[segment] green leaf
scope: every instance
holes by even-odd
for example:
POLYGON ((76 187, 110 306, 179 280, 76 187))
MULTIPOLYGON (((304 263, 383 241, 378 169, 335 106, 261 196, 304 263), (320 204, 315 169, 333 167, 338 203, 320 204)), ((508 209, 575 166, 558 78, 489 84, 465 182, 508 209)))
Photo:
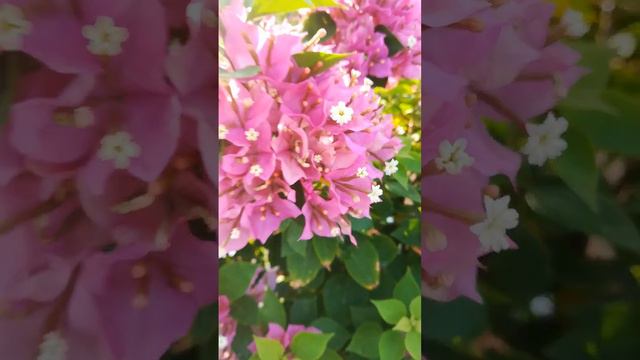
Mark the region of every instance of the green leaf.
POLYGON ((384 234, 378 234, 371 237, 371 243, 376 247, 382 267, 391 263, 396 257, 400 251, 397 243, 393 239, 388 236, 384 234))
POLYGON ((459 298, 449 302, 442 302, 426 299, 423 300, 425 309, 424 323, 423 328, 427 338, 441 341, 446 343, 458 338, 465 340, 470 339, 478 335, 485 330, 488 324, 486 309, 483 305, 466 298, 459 298))
POLYGON ((249 66, 245 68, 236 71, 230 72, 220 69, 219 72, 221 78, 226 79, 236 79, 249 78, 257 75, 261 72, 261 68, 255 65, 253 66, 249 66))
POLYGON ((368 292, 354 282, 350 277, 343 273, 337 273, 336 275, 329 277, 322 291, 323 303, 327 315, 344 325, 349 325, 350 319, 350 306, 369 305, 368 292))
POLYGON ((551 166, 562 180, 584 201, 595 211, 597 208, 597 191, 599 174, 596 165, 595 156, 595 152, 589 140, 577 129, 570 128, 564 137, 568 145, 566 151, 558 159, 551 161, 551 166))
POLYGON ((405 340, 405 345, 407 350, 411 355, 413 359, 417 360, 421 360, 421 335, 417 332, 413 331, 406 334, 405 340))
POLYGON ((313 13, 305 20, 304 25, 304 31, 307 32, 307 36, 303 39, 306 41, 310 40, 320 29, 325 29, 327 33, 320 41, 324 42, 330 39, 335 35, 336 29, 336 24, 330 15, 325 11, 318 11, 313 13))
POLYGON ((201 344, 205 343, 207 340, 211 339, 216 330, 216 325, 214 320, 217 316, 217 304, 213 303, 204 307, 200 309, 194 321, 190 332, 191 336, 196 343, 201 344))
POLYGON ((291 307, 289 312, 290 316, 290 323, 303 324, 310 324, 313 320, 317 318, 318 310, 317 299, 314 295, 314 297, 306 297, 298 298, 294 299, 291 307))
POLYGON ((385 186, 390 192, 401 197, 405 197, 410 199, 415 202, 420 202, 421 198, 420 194, 416 188, 412 186, 406 188, 402 186, 399 182, 394 180, 395 181, 386 181, 385 186))
POLYGON ((380 315, 384 321, 391 325, 395 325, 399 320, 407 315, 407 311, 406 306, 402 301, 394 299, 390 299, 386 300, 372 300, 372 302, 376 307, 380 315))
POLYGON ((351 335, 346 328, 336 321, 330 318, 326 317, 322 317, 315 320, 310 325, 320 330, 324 333, 330 333, 334 334, 329 343, 328 346, 333 349, 338 350, 342 348, 346 342, 350 339, 351 335))
POLYGON ((315 75, 321 73, 325 71, 342 60, 348 58, 352 54, 340 54, 316 52, 304 52, 304 53, 293 54, 294 59, 299 67, 306 67, 311 69, 311 74, 315 75))
POLYGON ((248 325, 256 325, 258 322, 258 306, 254 298, 248 295, 245 295, 235 301, 231 303, 231 315, 239 324, 248 325))
POLYGON ((415 218, 409 218, 399 223, 399 225, 391 234, 392 237, 401 242, 410 246, 420 246, 421 236, 421 224, 419 219, 415 218))
POLYGON ((230 301, 234 301, 244 295, 249 286, 257 268, 257 265, 245 262, 238 262, 234 261, 226 264, 221 267, 219 273, 219 290, 221 294, 227 296, 230 301))
POLYGON ((375 322, 379 321, 380 317, 379 313, 375 306, 371 304, 367 304, 366 306, 350 306, 349 310, 351 314, 352 324, 356 327, 364 323, 369 322, 375 322))
POLYGON ((422 298, 418 295, 410 304, 409 308, 410 310, 411 315, 413 319, 420 320, 421 318, 422 298))
POLYGON ((375 322, 367 322, 369 323, 362 324, 356 331, 346 351, 348 351, 369 359, 375 359, 379 357, 378 348, 378 343, 383 331, 381 325, 375 322))
POLYGON ((305 256, 306 254, 307 240, 300 240, 301 235, 304 227, 302 216, 297 219, 289 219, 288 224, 283 229, 283 239, 287 244, 291 250, 300 255, 305 256))
POLYGON ((408 268, 405 274, 394 288, 393 294, 396 299, 403 301, 406 306, 410 306, 411 303, 415 297, 420 296, 421 292, 420 288, 414 277, 408 268))
POLYGON ((315 253, 319 260, 321 265, 328 269, 329 269, 333 261, 337 254, 339 241, 337 238, 326 238, 322 237, 314 236, 312 243, 315 253))
POLYGON ((398 322, 393 328, 393 330, 394 330, 406 333, 410 332, 413 328, 411 321, 412 320, 407 317, 402 317, 398 322))
POLYGON ((258 337, 254 337, 258 355, 261 360, 279 360, 283 359, 284 355, 284 349, 282 345, 279 341, 267 338, 258 337))
POLYGON ((350 276, 359 284, 366 289, 370 290, 374 289, 379 285, 380 275, 380 264, 376 248, 367 240, 361 240, 356 247, 353 247, 349 249, 344 259, 347 270, 350 276))
POLYGON ((338 353, 334 350, 330 349, 327 349, 323 355, 321 356, 320 360, 342 360, 342 359, 338 353))
POLYGON ((388 330, 381 335, 379 345, 378 343, 378 348, 381 360, 398 360, 403 358, 405 351, 405 346, 404 342, 405 334, 397 331, 392 330, 388 330))
POLYGON ((609 241, 619 246, 640 253, 640 235, 634 223, 614 199, 607 195, 602 193, 598 195, 598 213, 592 211, 571 191, 562 185, 547 184, 531 188, 525 196, 526 201, 533 210, 546 218, 563 226, 567 229, 581 231, 585 233, 601 235, 609 241))
POLYGON ((286 314, 284 306, 279 300, 275 293, 269 288, 266 292, 262 303, 262 307, 259 308, 259 318, 261 323, 265 325, 272 323, 276 323, 284 327, 286 326, 286 314))
POLYGON ((292 353, 298 358, 302 360, 317 360, 323 355, 331 338, 332 338, 333 334, 323 334, 300 332, 293 337, 291 344, 292 353))
POLYGON ((404 49, 404 46, 398 39, 386 26, 382 25, 378 25, 375 27, 375 31, 385 34, 385 38, 384 41, 386 46, 388 50, 388 57, 392 57, 396 54, 404 49))
POLYGON ((321 266, 315 254, 312 246, 307 246, 305 256, 296 253, 292 254, 286 258, 287 268, 289 272, 290 280, 289 278, 290 284, 293 288, 299 288, 307 285, 316 277, 321 267, 321 266))

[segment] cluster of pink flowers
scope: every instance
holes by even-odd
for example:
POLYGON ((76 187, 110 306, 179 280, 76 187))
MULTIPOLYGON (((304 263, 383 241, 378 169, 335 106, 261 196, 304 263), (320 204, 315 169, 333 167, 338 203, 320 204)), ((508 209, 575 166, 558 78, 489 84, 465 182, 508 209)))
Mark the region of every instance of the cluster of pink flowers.
POLYGON ((353 241, 349 216, 359 218, 369 216, 370 204, 381 201, 382 189, 374 180, 383 176, 383 172, 373 165, 377 163, 392 168, 396 161, 391 160, 401 146, 401 141, 393 136, 393 124, 389 117, 382 114, 379 98, 359 70, 339 64, 327 69, 328 64, 318 61, 308 67, 298 67, 293 55, 317 50, 322 31, 308 43, 302 43, 303 34, 279 34, 246 21, 246 11, 239 0, 221 10, 221 42, 225 52, 220 61, 222 70, 232 73, 258 66, 260 73, 250 77, 229 79, 221 84, 219 92, 219 137, 222 141, 219 181, 220 191, 220 253, 224 254, 241 249, 253 238, 265 242, 285 219, 304 216, 305 224, 301 239, 310 239, 314 234, 326 237, 347 236, 353 241))
POLYGON ((11 0, 0 3, 0 53, 20 76, 15 85, 9 119, 0 132, 0 346, 4 359, 157 359, 180 337, 187 334, 198 308, 216 300, 217 256, 213 236, 215 230, 217 143, 215 134, 216 102, 217 2, 207 1, 114 0, 11 0))
MULTIPOLYGON (((282 344, 286 354, 293 339, 298 333, 321 333, 321 331, 313 327, 306 327, 303 325, 290 325, 285 329, 279 325, 274 323, 270 323, 268 327, 268 333, 264 336, 269 339, 276 340, 282 344)), ((255 343, 250 343, 249 349, 252 353, 256 353, 257 349, 255 343)))
POLYGON ((356 53, 351 62, 354 67, 363 73, 379 78, 419 78, 421 65, 421 28, 420 24, 421 2, 416 0, 340 0, 344 7, 338 7, 331 9, 330 13, 336 24, 336 35, 330 40, 335 46, 335 51, 341 53, 356 53), (391 48, 397 53, 391 53, 384 39, 388 36, 393 36, 398 43, 394 44, 398 49, 391 48))
POLYGON ((558 156, 567 144, 559 137, 566 129, 566 121, 549 116, 543 125, 536 125, 530 120, 549 111, 569 90, 585 71, 576 66, 579 55, 567 47, 552 40, 548 30, 554 6, 540 0, 485 1, 481 0, 423 0, 423 68, 425 79, 425 95, 423 163, 423 288, 426 295, 436 299, 447 300, 461 295, 480 300, 475 287, 479 256, 515 247, 506 232, 518 225, 518 213, 509 207, 510 196, 501 196, 499 189, 489 183, 490 177, 503 173, 513 181, 520 164, 520 156, 495 141, 489 134, 482 120, 486 118, 513 123, 531 136, 523 152, 529 155, 530 162, 540 165, 547 159, 558 156))

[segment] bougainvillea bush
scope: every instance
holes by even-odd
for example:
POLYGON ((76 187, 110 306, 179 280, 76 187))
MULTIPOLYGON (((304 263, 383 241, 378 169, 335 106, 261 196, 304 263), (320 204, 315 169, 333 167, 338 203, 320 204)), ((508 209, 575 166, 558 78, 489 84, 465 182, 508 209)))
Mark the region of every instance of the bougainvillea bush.
POLYGON ((219 126, 220 154, 219 247, 220 261, 218 351, 219 359, 271 359, 421 358, 420 229, 420 62, 420 3, 416 1, 318 1, 263 2, 230 1, 220 7, 220 51, 219 126))
POLYGON ((639 8, 636 1, 431 1, 423 2, 423 39, 425 99, 425 122, 425 150, 429 149, 423 174, 427 231, 423 231, 426 250, 422 265, 426 271, 423 334, 428 359, 638 359, 638 260, 637 165, 640 110, 636 45, 639 8))

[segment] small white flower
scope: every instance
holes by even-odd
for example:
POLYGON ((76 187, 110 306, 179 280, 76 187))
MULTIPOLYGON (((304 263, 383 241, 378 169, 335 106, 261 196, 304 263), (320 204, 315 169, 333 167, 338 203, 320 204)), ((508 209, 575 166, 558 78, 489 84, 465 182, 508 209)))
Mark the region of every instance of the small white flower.
POLYGON ((383 192, 380 186, 381 185, 373 185, 371 191, 368 195, 369 198, 371 203, 375 203, 382 202, 381 195, 382 197, 383 192))
POLYGON ((75 125, 81 128, 84 128, 93 125, 95 121, 95 117, 93 111, 88 107, 84 106, 75 109, 73 115, 75 125))
POLYGON ((550 296, 546 295, 540 295, 533 298, 530 302, 529 306, 532 314, 538 317, 545 317, 553 315, 555 311, 555 305, 553 300, 550 296))
POLYGON ((66 340, 61 336, 59 332, 55 331, 54 332, 50 332, 44 335, 43 340, 39 346, 39 350, 37 360, 66 360, 67 357, 68 347, 66 340))
POLYGON ((360 178, 364 178, 368 176, 368 172, 366 167, 361 167, 357 169, 356 176, 360 178))
POLYGON ((239 239, 241 233, 239 228, 233 228, 230 233, 230 239, 234 240, 239 239))
POLYGON ((226 139, 227 134, 228 136, 229 131, 227 127, 225 125, 221 124, 220 124, 218 128, 218 136, 220 140, 226 139))
POLYGON ((313 157, 313 161, 316 163, 320 163, 323 159, 321 155, 319 154, 315 154, 313 157))
POLYGON ((403 135, 406 134, 406 131, 404 127, 400 126, 399 125, 396 129, 396 133, 399 135, 403 135))
POLYGON ((23 40, 24 36, 29 34, 32 28, 32 24, 25 17, 21 9, 15 5, 9 4, 0 4, 0 50, 6 50, 13 51, 22 49, 23 40))
POLYGON ((130 37, 127 28, 115 26, 113 19, 105 16, 98 16, 94 25, 87 25, 82 28, 82 35, 89 40, 88 51, 95 55, 114 56, 122 53, 122 44, 130 37))
POLYGON ((393 224, 394 222, 394 218, 393 216, 389 216, 386 218, 386 222, 389 224, 393 224))
POLYGON ((361 84, 360 91, 362 93, 366 93, 370 91, 373 85, 373 81, 370 79, 365 77, 363 84, 362 86, 361 84))
POLYGON ((254 176, 258 177, 259 176, 263 173, 263 169, 260 165, 256 164, 250 167, 249 173, 254 176))
POLYGON ((130 134, 124 131, 120 131, 115 133, 104 136, 101 141, 101 146, 98 152, 98 156, 101 160, 108 161, 114 161, 115 168, 120 169, 127 169, 130 165, 130 160, 139 156, 141 152, 140 146, 134 142, 130 134))
POLYGON ((465 138, 460 138, 452 144, 447 140, 442 141, 439 146, 439 156, 435 160, 436 165, 440 170, 444 170, 448 173, 454 175, 459 174, 463 168, 472 165, 474 161, 474 158, 468 155, 465 151, 467 143, 465 138))
POLYGON ((331 230, 331 236, 334 236, 335 237, 340 235, 341 233, 341 231, 339 227, 333 227, 331 230))
POLYGON ((633 34, 626 32, 622 32, 614 35, 608 39, 607 44, 609 48, 614 49, 619 56, 626 59, 632 56, 635 52, 637 44, 636 38, 633 34))
POLYGON ((359 79, 361 75, 361 72, 359 70, 355 69, 351 69, 350 73, 352 78, 355 79, 359 79))
POLYGON ((344 125, 350 122, 352 119, 354 111, 350 107, 346 106, 345 102, 341 101, 336 105, 331 107, 330 111, 331 117, 334 121, 340 125, 344 125))
POLYGON ((260 133, 255 130, 254 128, 250 128, 250 129, 244 132, 245 136, 248 141, 253 142, 257 141, 259 137, 260 133))
POLYGON ((218 347, 219 349, 223 349, 227 347, 229 345, 229 341, 228 341, 227 337, 223 336, 224 335, 219 335, 219 340, 218 347))
POLYGON ((488 196, 484 196, 484 201, 486 217, 483 221, 470 227, 470 231, 477 235, 484 249, 498 252, 509 248, 509 242, 506 234, 506 230, 515 228, 518 224, 519 215, 516 210, 509 208, 510 196, 505 196, 494 200, 488 196))
POLYGON ((385 162, 385 164, 384 173, 388 176, 395 174, 398 170, 398 166, 396 166, 400 163, 395 159, 391 159, 390 161, 385 162))
POLYGON ((407 48, 408 46, 411 50, 417 43, 417 38, 412 35, 407 38, 407 48))
POLYGON ((321 143, 325 145, 329 145, 333 144, 334 140, 334 137, 332 136, 323 136, 319 139, 321 143))
POLYGON ((349 87, 351 86, 351 82, 352 80, 350 75, 348 74, 343 74, 342 77, 343 84, 347 87, 349 87))
POLYGON ((522 149, 522 153, 528 156, 528 160, 530 164, 541 166, 549 159, 554 159, 560 156, 567 147, 566 141, 562 139, 561 135, 567 130, 568 126, 567 120, 561 117, 557 119, 553 113, 549 113, 543 124, 534 124, 530 123, 526 124, 526 129, 529 135, 527 142, 522 149))
POLYGON ((569 36, 578 38, 583 36, 589 31, 590 27, 586 22, 582 13, 578 11, 572 9, 568 9, 564 14, 561 20, 561 23, 564 27, 567 35, 569 36))

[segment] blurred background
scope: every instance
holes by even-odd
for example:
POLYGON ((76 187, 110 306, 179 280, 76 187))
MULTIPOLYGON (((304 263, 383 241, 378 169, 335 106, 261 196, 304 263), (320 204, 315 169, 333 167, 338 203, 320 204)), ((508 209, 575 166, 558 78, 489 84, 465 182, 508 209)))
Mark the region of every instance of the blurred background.
MULTIPOLYGON (((524 164, 518 176, 517 191, 503 178, 494 178, 503 191, 511 195, 521 218, 521 226, 510 234, 520 249, 491 255, 481 259, 484 268, 479 275, 479 290, 484 300, 483 305, 463 298, 446 304, 424 299, 424 351, 430 360, 481 359, 602 359, 625 360, 640 359, 640 162, 640 52, 636 49, 640 34, 640 0, 554 0, 558 6, 555 23, 560 33, 569 28, 564 35, 571 46, 583 54, 582 65, 590 69, 589 75, 582 79, 555 111, 570 122, 569 130, 565 137, 569 145, 562 157, 541 168, 524 164)), ((512 129, 486 119, 494 136, 513 148, 523 145, 510 142, 512 129)))

